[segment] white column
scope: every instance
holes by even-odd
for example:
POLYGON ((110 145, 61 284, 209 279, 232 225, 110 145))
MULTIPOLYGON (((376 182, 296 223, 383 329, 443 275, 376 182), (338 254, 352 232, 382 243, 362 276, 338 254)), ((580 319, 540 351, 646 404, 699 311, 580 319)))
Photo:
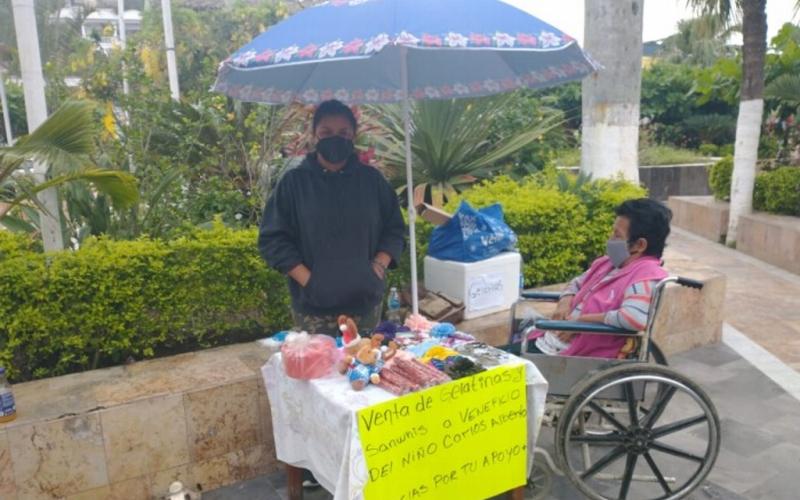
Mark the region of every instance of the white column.
POLYGON ((2 66, 0 66, 0 102, 2 105, 2 110, 4 122, 4 126, 6 138, 6 142, 9 146, 13 144, 13 133, 10 120, 10 110, 8 104, 4 81, 4 70, 2 66))
POLYGON ((172 97, 176 101, 180 100, 180 95, 177 68, 175 52, 173 29, 171 10, 171 0, 162 0, 162 10, 164 30, 169 83, 172 97))
MULTIPOLYGON (((48 118, 45 94, 45 85, 42 71, 37 28, 34 5, 34 0, 12 0, 12 6, 23 84, 25 105, 29 132, 36 129, 48 118)), ((60 218, 60 211, 57 192, 54 187, 40 193, 38 198, 47 211, 39 211, 43 244, 45 251, 64 249, 60 218)), ((47 175, 47 164, 34 163, 34 174, 37 182, 43 182, 47 175)))

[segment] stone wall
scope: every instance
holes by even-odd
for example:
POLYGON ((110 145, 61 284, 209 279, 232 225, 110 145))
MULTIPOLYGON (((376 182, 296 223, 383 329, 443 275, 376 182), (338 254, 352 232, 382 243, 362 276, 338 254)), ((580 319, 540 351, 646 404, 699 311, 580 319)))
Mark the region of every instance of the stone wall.
MULTIPOLYGON (((711 194, 708 182, 708 168, 710 164, 697 164, 654 166, 640 166, 638 170, 639 174, 640 184, 647 188, 651 199, 666 201, 669 197, 678 196, 705 196, 711 194)), ((558 167, 576 174, 580 171, 580 167, 558 167)))
POLYGON ((726 277, 719 272, 695 262, 690 257, 668 249, 664 256, 666 268, 670 274, 700 280, 704 285, 702 291, 676 285, 669 285, 665 295, 654 326, 653 338, 665 354, 669 355, 687 351, 697 347, 719 343, 721 339, 726 288, 726 277))
POLYGON ((708 164, 693 164, 691 165, 659 166, 643 166, 639 168, 640 182, 648 189, 650 198, 661 201, 665 201, 672 196, 703 196, 711 194, 708 182, 708 164))
POLYGON ((710 240, 717 242, 724 242, 728 227, 729 217, 729 208, 728 203, 715 200, 713 196, 671 196, 668 201, 668 205, 673 213, 672 225, 686 230, 710 240))
POLYGON ((164 497, 171 481, 180 480, 189 486, 206 491, 277 470, 269 407, 259 370, 272 351, 256 343, 248 343, 100 370, 14 385, 19 414, 17 420, 0 426, 0 497, 4 500, 43 500, 59 498, 73 500, 112 499, 139 500, 164 497))
MULTIPOLYGON (((737 250, 763 261, 800 275, 800 217, 778 215, 760 212, 740 217, 738 239, 735 246, 737 250)), ((729 220, 729 203, 716 200, 712 197, 681 197, 669 197, 668 205, 673 211, 673 225, 713 241, 724 244, 729 220)))
POLYGON ((800 275, 800 217, 785 216, 761 213, 755 213, 740 217, 737 242, 737 250, 766 262, 800 275))

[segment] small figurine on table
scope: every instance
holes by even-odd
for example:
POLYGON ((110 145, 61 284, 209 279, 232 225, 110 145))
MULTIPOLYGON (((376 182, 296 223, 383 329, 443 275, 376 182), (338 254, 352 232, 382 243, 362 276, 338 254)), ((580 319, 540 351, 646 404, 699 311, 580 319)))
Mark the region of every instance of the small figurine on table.
POLYGON ((337 320, 342 337, 342 343, 344 352, 350 356, 355 356, 362 348, 371 344, 370 339, 361 337, 358 332, 357 326, 355 322, 351 317, 344 315, 340 315, 337 320))
POLYGON ((375 334, 369 340, 369 344, 362 347, 355 356, 346 355, 340 368, 340 372, 347 375, 353 389, 359 391, 365 388, 369 383, 376 384, 380 383, 380 373, 386 361, 392 358, 396 352, 397 346, 394 342, 390 342, 388 346, 380 347, 383 340, 383 335, 375 334))

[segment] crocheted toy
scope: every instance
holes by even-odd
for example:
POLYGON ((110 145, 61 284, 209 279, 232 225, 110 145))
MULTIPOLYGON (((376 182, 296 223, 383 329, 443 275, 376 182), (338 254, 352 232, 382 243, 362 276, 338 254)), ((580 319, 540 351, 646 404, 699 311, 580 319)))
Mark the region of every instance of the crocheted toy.
POLYGON ((380 347, 383 340, 383 335, 376 334, 369 340, 369 344, 362 347, 354 357, 347 355, 343 361, 347 364, 346 374, 353 389, 359 391, 363 389, 370 383, 376 384, 380 383, 380 371, 383 369, 384 363, 393 357, 397 350, 397 346, 394 342, 390 342, 388 346, 380 347))
POLYGON ((430 330, 430 336, 437 338, 451 337, 456 333, 456 329, 454 325, 450 323, 444 322, 433 325, 433 326, 430 330))
POLYGON ((339 325, 339 329, 342 334, 342 339, 343 349, 345 353, 351 356, 355 356, 364 346, 370 345, 370 340, 359 335, 356 323, 352 318, 345 315, 340 315, 337 320, 339 325))
POLYGON ((396 324, 390 321, 383 321, 373 330, 373 334, 382 334, 384 337, 384 344, 386 344, 390 341, 395 340, 398 334, 402 332, 410 332, 410 329, 408 327, 396 324))
POLYGON ((411 330, 415 332, 422 332, 426 333, 430 330, 433 325, 433 323, 423 316, 419 314, 413 314, 408 316, 404 324, 407 327, 411 330))

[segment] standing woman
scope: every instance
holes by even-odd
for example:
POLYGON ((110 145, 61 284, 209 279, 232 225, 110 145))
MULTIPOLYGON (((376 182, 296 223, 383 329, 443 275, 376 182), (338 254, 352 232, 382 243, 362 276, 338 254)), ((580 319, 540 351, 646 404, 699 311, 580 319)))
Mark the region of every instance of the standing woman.
POLYGON ((380 320, 387 269, 396 268, 404 246, 405 228, 396 193, 378 170, 360 162, 353 148, 358 124, 351 109, 336 99, 320 103, 313 117, 313 131, 317 146, 299 166, 286 172, 267 201, 260 228, 258 244, 261 255, 270 266, 288 276, 295 327, 314 333, 338 334, 337 316, 341 314, 352 315, 360 327, 372 329, 380 320))

